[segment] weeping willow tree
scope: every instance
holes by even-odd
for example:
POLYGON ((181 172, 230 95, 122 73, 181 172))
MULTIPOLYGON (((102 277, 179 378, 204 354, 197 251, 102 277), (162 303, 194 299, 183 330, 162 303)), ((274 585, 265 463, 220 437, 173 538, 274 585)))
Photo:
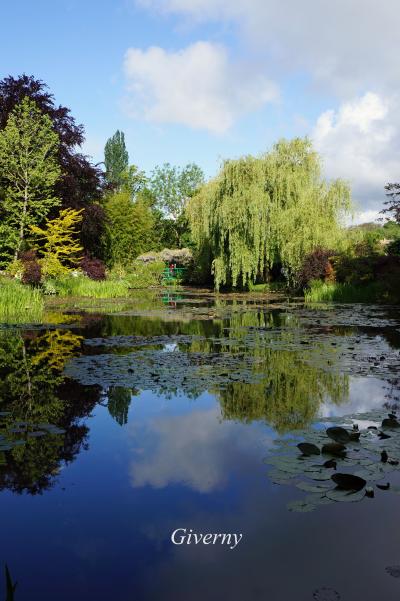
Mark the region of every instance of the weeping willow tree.
POLYGON ((321 160, 309 140, 296 138, 290 141, 280 140, 270 152, 258 157, 248 156, 235 160, 226 160, 218 176, 205 185, 188 203, 187 212, 193 238, 202 256, 209 256, 216 289, 223 285, 244 286, 259 279, 265 281, 270 270, 275 265, 280 264, 290 281, 299 268, 303 257, 317 246, 333 248, 341 235, 343 216, 351 209, 350 188, 345 182, 338 180, 327 183, 321 177, 321 160))

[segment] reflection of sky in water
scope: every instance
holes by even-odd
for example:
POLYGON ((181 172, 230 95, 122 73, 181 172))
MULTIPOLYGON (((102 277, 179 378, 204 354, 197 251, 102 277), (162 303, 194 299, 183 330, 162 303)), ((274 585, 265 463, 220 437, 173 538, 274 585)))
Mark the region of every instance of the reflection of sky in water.
POLYGON ((362 413, 373 409, 377 409, 381 407, 385 400, 385 395, 387 391, 387 386, 384 381, 370 377, 366 378, 356 377, 350 377, 349 382, 349 398, 347 402, 337 405, 327 401, 321 404, 319 412, 319 417, 328 417, 343 416, 355 413, 362 413))
MULTIPOLYGON (((128 424, 122 427, 112 420, 105 407, 97 407, 91 422, 90 449, 62 472, 57 487, 39 498, 1 496, 2 512, 8 517, 2 524, 1 552, 19 579, 19 601, 38 599, 116 601, 135 599, 146 601, 215 601, 227 598, 237 601, 255 601, 261 599, 306 601, 312 598, 312 591, 319 586, 330 586, 340 591, 343 599, 376 601, 376 585, 385 600, 397 601, 398 583, 384 574, 384 567, 397 562, 400 539, 396 528, 387 529, 387 515, 396 512, 398 497, 387 495, 353 507, 328 506, 310 514, 293 514, 286 511, 286 502, 293 499, 293 489, 272 485, 267 478, 267 469, 263 461, 275 435, 265 423, 245 424, 222 420, 219 407, 212 395, 204 394, 195 401, 174 397, 167 399, 145 392, 132 398, 128 424), (191 528, 196 532, 243 532, 243 540, 234 552, 222 547, 172 547, 170 533, 177 527, 191 528)), ((351 393, 362 395, 362 388, 355 387, 351 393)))
MULTIPOLYGON (((130 469, 132 486, 139 487, 149 485, 159 489, 178 482, 198 492, 208 493, 221 488, 226 484, 229 477, 229 467, 233 464, 242 471, 249 469, 261 446, 255 435, 255 431, 261 429, 256 425, 250 427, 232 422, 221 423, 221 415, 218 405, 198 410, 197 403, 190 413, 154 417, 139 425, 133 424, 130 428, 133 437, 140 442, 140 451, 132 461, 130 469), (223 452, 228 444, 231 448, 229 457, 223 452)), ((267 448, 268 438, 263 436, 263 445, 267 448)))

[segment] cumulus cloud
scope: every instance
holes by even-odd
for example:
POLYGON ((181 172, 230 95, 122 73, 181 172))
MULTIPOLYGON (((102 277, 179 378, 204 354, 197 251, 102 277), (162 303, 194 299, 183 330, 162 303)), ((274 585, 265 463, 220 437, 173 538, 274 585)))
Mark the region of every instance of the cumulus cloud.
POLYGON ((159 47, 151 47, 147 49, 130 48, 125 54, 124 69, 130 94, 128 108, 131 113, 137 114, 138 110, 149 121, 160 123, 179 123, 193 128, 209 130, 214 133, 222 133, 229 129, 238 117, 276 99, 278 94, 277 87, 261 73, 245 65, 230 62, 226 49, 222 45, 200 41, 174 53, 159 47))
POLYGON ((396 18, 398 5, 396 0, 387 0, 378 4, 375 0, 338 0, 334 2, 307 0, 301 2, 294 0, 251 0, 156 0, 136 0, 154 12, 174 13, 188 18, 192 21, 209 21, 233 23, 244 37, 253 45, 267 52, 268 56, 290 70, 299 68, 304 69, 317 81, 346 96, 377 86, 387 89, 400 84, 400 72, 397 66, 397 58, 400 48, 396 18))
POLYGON ((363 213, 363 217, 370 220, 377 216, 377 211, 381 209, 384 196, 383 186, 389 181, 397 181, 400 173, 399 133, 400 125, 398 116, 399 102, 395 97, 388 98, 370 92, 352 101, 342 103, 337 110, 328 110, 320 115, 312 133, 312 137, 316 147, 323 157, 326 176, 333 178, 339 177, 349 180, 352 185, 354 199, 358 202, 359 208, 363 213))

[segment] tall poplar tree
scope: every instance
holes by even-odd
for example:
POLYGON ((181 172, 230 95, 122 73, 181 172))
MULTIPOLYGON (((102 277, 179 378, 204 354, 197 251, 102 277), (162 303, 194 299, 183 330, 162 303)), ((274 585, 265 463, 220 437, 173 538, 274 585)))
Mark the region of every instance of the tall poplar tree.
POLYGON ((61 173, 57 158, 59 138, 53 127, 51 119, 40 111, 35 102, 26 97, 13 110, 4 129, 0 131, 0 170, 3 188, 2 192, 0 236, 2 241, 0 252, 0 260, 7 264, 13 254, 16 259, 22 247, 29 226, 40 224, 45 219, 51 208, 60 204, 60 200, 55 196, 54 187, 61 173))
POLYGON ((113 136, 107 140, 104 152, 105 157, 106 177, 107 182, 114 188, 121 188, 125 181, 124 175, 128 168, 129 157, 126 149, 124 132, 117 130, 113 136))

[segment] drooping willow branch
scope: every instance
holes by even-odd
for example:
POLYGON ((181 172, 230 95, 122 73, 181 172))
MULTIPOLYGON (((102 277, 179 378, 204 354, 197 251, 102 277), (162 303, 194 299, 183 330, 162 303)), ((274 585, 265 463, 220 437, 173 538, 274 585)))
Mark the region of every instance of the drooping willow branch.
POLYGON ((328 183, 322 179, 320 159, 308 139, 297 139, 289 141, 282 140, 276 144, 270 152, 258 157, 248 156, 235 160, 225 161, 218 176, 202 187, 188 204, 187 211, 193 237, 199 249, 208 248, 216 289, 222 285, 243 286, 265 275, 275 264, 280 264, 289 280, 299 267, 304 256, 317 246, 333 248, 341 234, 341 221, 345 213, 351 209, 350 188, 345 182, 338 180, 328 183))

